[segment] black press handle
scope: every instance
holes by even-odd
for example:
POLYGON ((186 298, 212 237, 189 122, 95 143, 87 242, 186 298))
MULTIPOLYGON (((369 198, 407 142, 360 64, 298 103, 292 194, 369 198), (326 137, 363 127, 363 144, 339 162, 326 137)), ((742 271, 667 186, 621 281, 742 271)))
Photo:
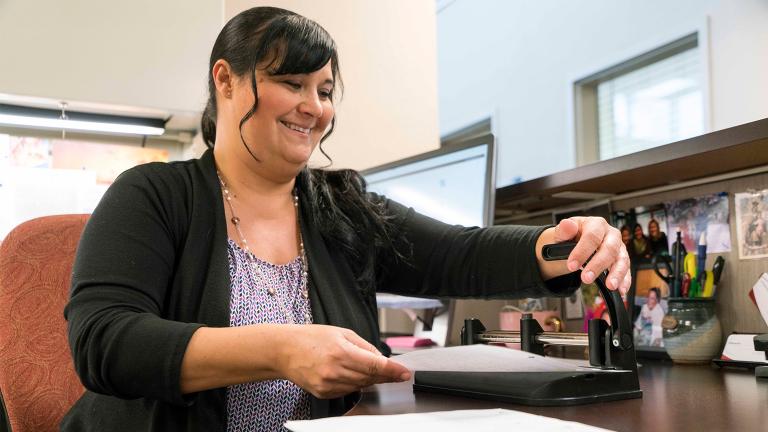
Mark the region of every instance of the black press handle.
MULTIPOLYGON (((608 271, 604 271, 597 277, 595 281, 608 309, 614 331, 612 337, 612 343, 615 348, 624 350, 632 347, 632 335, 631 331, 630 320, 622 299, 617 290, 609 290, 604 282, 608 271)), ((577 242, 562 242, 564 243, 549 244, 542 246, 542 258, 547 261, 567 259, 577 242)))

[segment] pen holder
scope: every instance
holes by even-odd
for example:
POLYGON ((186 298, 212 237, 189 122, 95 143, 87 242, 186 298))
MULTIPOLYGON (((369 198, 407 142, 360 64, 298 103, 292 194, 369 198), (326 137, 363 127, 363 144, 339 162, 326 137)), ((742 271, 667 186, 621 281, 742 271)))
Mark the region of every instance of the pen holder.
POLYGON ((708 363, 720 353, 722 333, 720 322, 716 314, 714 298, 689 298, 669 297, 668 302, 668 311, 662 322, 664 347, 673 361, 677 363, 708 363))

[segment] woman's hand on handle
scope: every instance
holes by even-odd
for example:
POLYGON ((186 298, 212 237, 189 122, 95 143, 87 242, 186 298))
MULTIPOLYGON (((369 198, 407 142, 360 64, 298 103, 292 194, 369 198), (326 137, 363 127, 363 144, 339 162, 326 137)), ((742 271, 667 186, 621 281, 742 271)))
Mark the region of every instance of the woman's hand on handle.
POLYGON ((619 289, 622 294, 626 294, 631 284, 630 264, 626 247, 622 241, 620 231, 608 224, 604 218, 596 217, 573 217, 562 220, 556 227, 545 230, 541 235, 537 243, 537 255, 542 275, 544 280, 577 270, 583 266, 581 277, 583 283, 591 283, 605 270, 609 271, 606 281, 609 289, 619 289), (566 262, 560 261, 544 261, 541 255, 541 247, 546 244, 566 241, 578 241, 566 262))
POLYGON ((291 328, 289 341, 283 344, 280 358, 284 359, 277 367, 281 370, 280 374, 320 399, 338 397, 377 383, 404 381, 410 379, 410 373, 407 368, 382 355, 376 348, 352 331, 343 328, 321 325, 310 325, 291 328))

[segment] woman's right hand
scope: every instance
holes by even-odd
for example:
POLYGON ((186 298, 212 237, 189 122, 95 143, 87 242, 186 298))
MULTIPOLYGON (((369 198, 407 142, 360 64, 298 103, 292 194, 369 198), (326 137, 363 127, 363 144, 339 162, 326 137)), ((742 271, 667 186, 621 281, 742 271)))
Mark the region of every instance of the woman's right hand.
POLYGON ((288 343, 283 344, 277 367, 281 375, 315 396, 322 399, 339 397, 376 383, 404 381, 410 379, 411 375, 407 368, 385 357, 372 345, 349 329, 323 325, 292 326, 288 335, 288 343))

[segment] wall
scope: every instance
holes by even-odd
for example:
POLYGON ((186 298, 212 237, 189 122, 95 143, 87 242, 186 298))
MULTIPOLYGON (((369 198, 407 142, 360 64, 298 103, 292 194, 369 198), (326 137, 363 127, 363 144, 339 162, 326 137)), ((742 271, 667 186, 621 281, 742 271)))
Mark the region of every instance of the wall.
POLYGON ((596 0, 573 2, 549 0, 523 2, 455 0, 438 12, 438 49, 440 132, 443 136, 491 115, 500 147, 496 185, 501 186, 571 168, 575 165, 572 88, 574 81, 701 28, 709 27, 709 45, 711 100, 711 125, 716 130, 768 117, 768 24, 768 3, 763 0, 687 0, 669 1, 596 0))
MULTIPOLYGON (((224 0, 226 19, 251 6, 266 5, 280 7, 295 11, 320 23, 332 36, 339 46, 340 64, 345 90, 343 99, 337 106, 337 128, 323 147, 333 159, 335 168, 347 167, 362 169, 438 148, 439 146, 437 107, 435 3, 430 0, 361 1, 357 0, 314 1, 298 0, 284 0, 268 1, 224 0)), ((327 161, 321 157, 313 157, 313 163, 324 165, 327 161)))
POLYGON ((150 108, 182 113, 201 112, 205 102, 206 70, 212 44, 222 24, 222 0, 196 0, 193 5, 185 0, 136 0, 127 2, 86 0, 56 1, 2 0, 0 4, 0 51, 3 56, 3 66, 0 70, 0 93, 150 108))

